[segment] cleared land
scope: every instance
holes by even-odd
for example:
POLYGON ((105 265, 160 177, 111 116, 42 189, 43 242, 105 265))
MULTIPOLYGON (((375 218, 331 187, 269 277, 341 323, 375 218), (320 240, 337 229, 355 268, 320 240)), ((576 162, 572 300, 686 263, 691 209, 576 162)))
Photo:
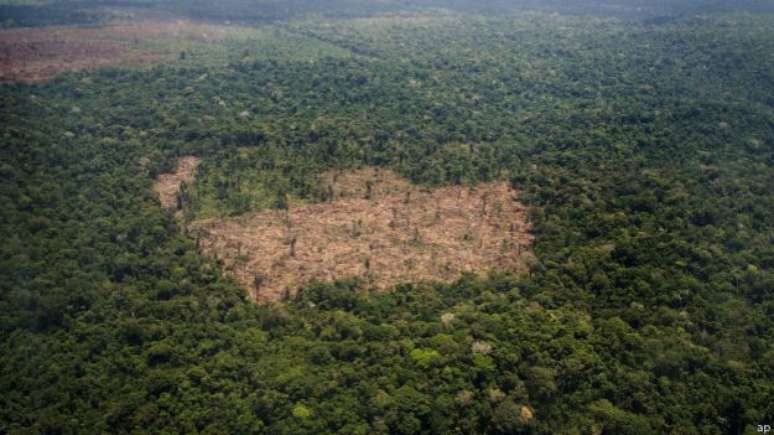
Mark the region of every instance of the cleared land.
POLYGON ((117 24, 100 27, 59 27, 14 29, 0 31, 0 82, 22 81, 31 83, 45 81, 64 71, 92 69, 110 65, 139 66, 173 60, 180 55, 180 51, 170 52, 152 48, 147 44, 162 41, 171 42, 175 40, 190 42, 213 43, 223 39, 226 32, 213 26, 198 24, 183 20, 149 21, 132 24, 117 24))
POLYGON ((250 292, 254 300, 261 302, 277 300, 294 293, 299 287, 314 281, 326 281, 357 276, 377 290, 387 289, 399 283, 426 281, 452 281, 465 272, 479 272, 494 269, 517 269, 529 262, 531 241, 525 208, 517 202, 517 193, 505 182, 485 183, 475 187, 453 186, 430 190, 413 185, 390 171, 367 168, 355 171, 327 174, 320 179, 334 191, 332 200, 325 203, 291 203, 287 210, 264 210, 232 218, 204 220, 192 223, 190 228, 198 234, 203 252, 222 260, 225 266, 250 292))
POLYGON ((185 19, 163 18, 144 18, 116 21, 101 27, 65 26, 0 30, 0 83, 24 82, 29 83, 44 82, 66 71, 87 70, 110 66, 140 68, 160 63, 197 67, 206 66, 221 67, 234 62, 252 62, 265 58, 307 61, 325 57, 348 57, 353 54, 345 49, 311 38, 288 32, 276 26, 250 27, 201 23, 185 19))
POLYGON ((159 197, 162 207, 177 210, 177 196, 180 190, 180 186, 182 182, 190 183, 194 177, 196 169, 200 162, 199 158, 191 156, 187 156, 180 159, 174 173, 160 175, 154 182, 154 190, 159 197))

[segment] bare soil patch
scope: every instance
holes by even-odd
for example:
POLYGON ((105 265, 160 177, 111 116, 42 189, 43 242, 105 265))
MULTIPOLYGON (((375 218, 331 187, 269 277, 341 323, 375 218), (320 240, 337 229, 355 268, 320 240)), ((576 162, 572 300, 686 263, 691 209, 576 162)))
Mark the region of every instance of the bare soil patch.
POLYGON ((181 157, 174 173, 159 175, 154 183, 154 191, 158 194, 162 207, 169 209, 177 209, 177 196, 180 190, 180 186, 182 182, 190 183, 194 177, 196 169, 200 162, 199 158, 191 156, 181 157))
POLYGON ((348 277, 360 277, 374 289, 383 290, 401 283, 425 281, 454 281, 464 272, 479 272, 494 269, 519 269, 531 259, 530 248, 533 240, 524 207, 517 201, 517 192, 504 182, 485 183, 474 187, 454 186, 429 190, 414 185, 390 171, 367 168, 355 171, 327 174, 321 178, 334 192, 331 202, 313 204, 299 203, 291 204, 288 210, 265 210, 231 218, 194 222, 190 227, 198 233, 202 252, 222 260, 225 266, 250 292, 253 299, 260 302, 277 300, 295 293, 299 287, 314 281, 328 281, 348 277))
POLYGON ((0 30, 0 83, 17 82, 32 83, 46 81, 65 71, 93 69, 110 65, 140 66, 173 60, 180 53, 173 48, 176 42, 217 42, 226 36, 225 30, 184 20, 168 20, 164 21, 146 21, 135 23, 120 23, 99 27, 55 27, 0 30), (157 43, 157 48, 149 49, 149 42, 157 43))

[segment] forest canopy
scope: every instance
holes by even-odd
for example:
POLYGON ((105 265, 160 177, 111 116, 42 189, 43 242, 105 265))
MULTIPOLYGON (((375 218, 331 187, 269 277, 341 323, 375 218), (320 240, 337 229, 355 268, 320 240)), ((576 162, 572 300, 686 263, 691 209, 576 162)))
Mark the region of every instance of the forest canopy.
MULTIPOLYGON (((685 1, 658 7, 654 2, 585 2, 537 3, 421 0, 403 2, 354 0, 273 2, 125 1, 5 2, 0 11, 6 27, 74 25, 185 19, 227 36, 214 41, 167 37, 136 42, 118 34, 115 43, 167 56, 146 65, 115 64, 62 72, 34 83, 11 82, 0 85, 0 391, 0 433, 401 433, 749 434, 774 421, 774 19, 764 4, 685 1), (482 269, 447 282, 416 281, 378 290, 355 276, 306 284, 273 304, 256 304, 222 259, 207 254, 192 222, 198 219, 232 219, 265 213, 294 215, 287 208, 333 202, 322 176, 366 169, 398 174, 417 191, 474 189, 484 183, 501 183, 515 190, 529 220, 531 263, 523 269, 482 269), (154 180, 174 171, 181 159, 198 162, 165 208, 154 190, 154 180)), ((19 32, 0 30, 0 45, 19 32)))

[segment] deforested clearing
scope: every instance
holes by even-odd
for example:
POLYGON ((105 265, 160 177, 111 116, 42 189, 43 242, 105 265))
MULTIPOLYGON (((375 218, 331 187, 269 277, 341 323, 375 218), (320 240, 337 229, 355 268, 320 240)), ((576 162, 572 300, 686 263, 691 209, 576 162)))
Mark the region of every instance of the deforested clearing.
POLYGON ((174 173, 164 174, 159 175, 154 183, 154 190, 159 197, 162 207, 169 209, 177 209, 177 196, 180 190, 180 186, 182 182, 190 183, 194 177, 195 171, 200 162, 199 158, 192 156, 187 156, 179 159, 176 169, 174 173))
POLYGON ((214 45, 235 31, 222 26, 209 25, 183 20, 152 20, 148 21, 117 23, 96 27, 67 26, 57 27, 11 29, 0 30, 0 83, 15 82, 37 83, 49 80, 62 72, 93 69, 108 66, 145 66, 160 63, 171 63, 178 59, 181 52, 195 45, 214 45))
POLYGON ((260 302, 275 301, 294 294, 300 287, 315 281, 331 281, 343 278, 359 278, 372 290, 386 290, 397 284, 426 281, 453 281, 465 272, 480 272, 494 269, 511 270, 523 268, 531 257, 530 247, 533 239, 529 232, 525 208, 517 200, 518 193, 505 182, 482 183, 476 186, 453 186, 431 189, 413 185, 389 170, 367 169, 326 174, 320 178, 332 191, 331 200, 323 203, 291 203, 286 210, 264 210, 230 218, 199 221, 191 225, 204 252, 221 260, 226 270, 248 289, 252 298, 260 302))

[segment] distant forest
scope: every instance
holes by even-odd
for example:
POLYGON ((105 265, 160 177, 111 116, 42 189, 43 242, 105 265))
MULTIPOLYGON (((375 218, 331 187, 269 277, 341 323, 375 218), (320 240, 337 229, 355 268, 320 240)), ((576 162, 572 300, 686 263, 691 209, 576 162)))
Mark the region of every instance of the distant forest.
POLYGON ((656 20, 660 22, 684 15, 747 11, 751 13, 774 12, 774 3, 765 1, 753 0, 622 0, 610 1, 588 0, 494 0, 484 1, 462 0, 328 0, 324 1, 306 0, 65 0, 32 1, 21 0, 7 3, 0 1, 0 25, 5 27, 74 24, 96 24, 106 19, 105 8, 118 8, 131 10, 164 12, 210 21, 230 21, 244 23, 266 23, 316 15, 330 17, 358 17, 381 13, 402 13, 441 8, 476 14, 490 14, 517 13, 524 10, 536 10, 569 14, 614 16, 623 18, 656 20))

